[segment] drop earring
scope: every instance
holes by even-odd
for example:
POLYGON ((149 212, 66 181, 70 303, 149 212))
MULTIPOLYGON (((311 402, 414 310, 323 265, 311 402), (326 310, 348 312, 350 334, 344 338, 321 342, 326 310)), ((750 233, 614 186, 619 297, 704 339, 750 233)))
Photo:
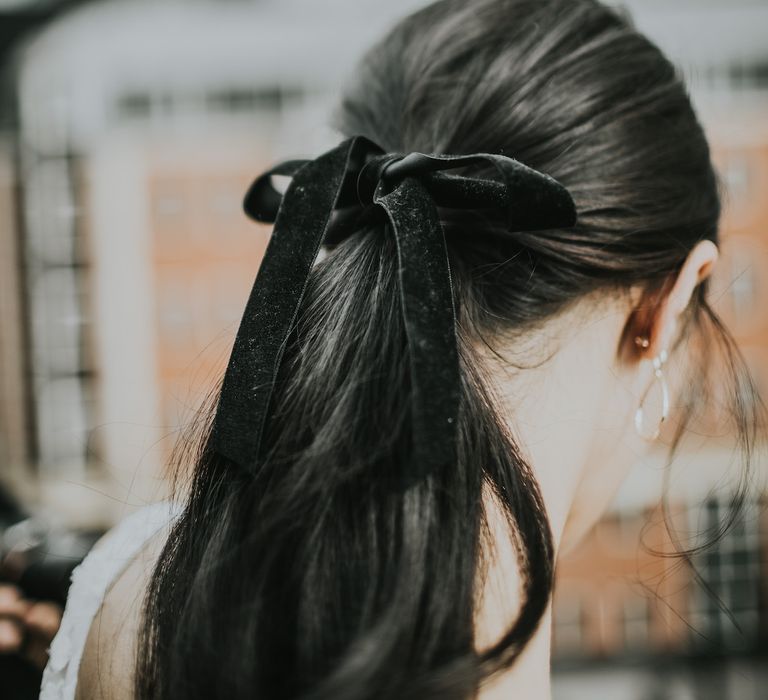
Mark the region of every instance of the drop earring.
MULTIPOLYGON (((669 414, 669 389, 662 368, 669 356, 665 348, 653 359, 654 382, 657 381, 660 383, 662 395, 662 414, 660 420, 652 434, 649 435, 643 432, 643 420, 644 416, 643 405, 648 394, 653 385, 653 381, 643 394, 635 413, 635 428, 639 436, 648 441, 654 441, 659 435, 661 430, 661 426, 669 414)), ((635 337, 635 342, 639 347, 647 348, 650 344, 649 339, 646 337, 635 337)))

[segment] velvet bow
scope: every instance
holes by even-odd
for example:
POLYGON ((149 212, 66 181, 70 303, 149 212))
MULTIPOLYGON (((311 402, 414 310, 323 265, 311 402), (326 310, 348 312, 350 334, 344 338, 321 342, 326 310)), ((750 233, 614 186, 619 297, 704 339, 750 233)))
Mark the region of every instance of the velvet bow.
POLYGON ((493 210, 501 214, 508 229, 533 230, 574 226, 576 219, 575 205, 567 189, 551 177, 502 154, 438 155, 388 153, 368 138, 355 135, 314 159, 283 161, 258 177, 244 199, 245 212, 253 219, 275 225, 244 312, 224 378, 214 423, 215 450, 250 473, 259 466, 261 444, 281 358, 300 306, 309 274, 322 244, 339 242, 373 213, 384 213, 396 241, 402 310, 408 341, 412 393, 413 447, 407 472, 408 484, 455 462, 460 394, 460 378, 455 309, 446 244, 438 208, 493 210), (451 175, 443 171, 475 164, 495 165, 499 179, 451 175), (272 186, 272 175, 291 176, 290 184, 282 194, 272 186))

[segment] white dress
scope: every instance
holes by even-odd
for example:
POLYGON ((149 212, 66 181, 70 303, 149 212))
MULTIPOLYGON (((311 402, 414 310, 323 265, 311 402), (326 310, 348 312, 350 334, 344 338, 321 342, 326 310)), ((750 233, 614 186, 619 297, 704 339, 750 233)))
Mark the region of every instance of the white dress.
POLYGON ((72 572, 69 591, 60 627, 48 650, 49 660, 43 672, 39 700, 74 700, 79 668, 90 625, 101 605, 109 586, 125 568, 146 542, 162 528, 169 529, 174 518, 182 512, 183 503, 167 500, 143 507, 128 515, 115 525, 99 543, 72 572))

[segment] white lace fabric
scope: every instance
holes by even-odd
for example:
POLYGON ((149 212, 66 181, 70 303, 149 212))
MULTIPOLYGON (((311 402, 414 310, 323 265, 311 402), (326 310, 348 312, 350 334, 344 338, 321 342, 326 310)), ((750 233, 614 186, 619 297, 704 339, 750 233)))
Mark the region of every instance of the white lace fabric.
POLYGON ((49 659, 42 676, 40 700, 74 700, 80 663, 91 623, 101 606, 109 586, 125 568, 146 542, 163 527, 169 528, 174 518, 181 512, 183 505, 177 501, 165 500, 139 509, 125 517, 111 529, 99 543, 72 572, 69 591, 60 627, 48 650, 49 659))

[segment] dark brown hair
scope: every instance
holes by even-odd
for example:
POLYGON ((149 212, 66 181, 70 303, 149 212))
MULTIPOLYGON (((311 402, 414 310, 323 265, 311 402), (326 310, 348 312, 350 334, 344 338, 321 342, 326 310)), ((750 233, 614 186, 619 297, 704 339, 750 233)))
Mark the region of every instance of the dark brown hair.
MULTIPOLYGON (((533 327, 590 293, 612 294, 639 285, 657 300, 698 240, 718 241, 719 188, 707 141, 680 76, 668 59, 622 15, 593 0, 439 0, 404 19, 367 53, 339 105, 334 122, 344 136, 363 134, 393 152, 505 153, 560 180, 575 197, 579 222, 575 229, 528 232, 485 230, 482 224, 445 225, 457 303, 463 377, 459 456, 456 470, 434 474, 404 492, 394 492, 380 476, 402 463, 408 446, 409 400, 407 361, 393 240, 385 224, 367 226, 345 240, 316 265, 282 366, 272 422, 266 427, 269 455, 254 478, 246 478, 212 450, 206 430, 197 452, 185 509, 158 560, 146 604, 136 689, 140 698, 269 698, 314 700, 470 698, 485 679, 511 665, 536 630, 552 592, 553 546, 544 507, 530 468, 505 428, 472 347, 475 340, 533 327), (473 626, 487 523, 483 487, 490 488, 508 519, 520 552, 526 592, 518 618, 491 649, 475 652, 473 626)), ((697 335, 722 348, 735 382, 753 386, 731 337, 708 304, 706 279, 695 291, 678 344, 697 335)), ((755 419, 750 404, 736 398, 732 407, 748 466, 755 419)), ((705 385, 709 366, 693 363, 687 407, 705 385)))

